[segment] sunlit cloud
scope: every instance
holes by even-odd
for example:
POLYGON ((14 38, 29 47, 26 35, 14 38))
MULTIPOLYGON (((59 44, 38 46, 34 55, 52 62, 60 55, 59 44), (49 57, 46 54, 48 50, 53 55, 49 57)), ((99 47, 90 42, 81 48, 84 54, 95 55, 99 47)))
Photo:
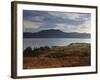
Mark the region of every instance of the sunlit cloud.
POLYGON ((53 29, 59 29, 65 32, 75 32, 86 33, 90 33, 91 31, 91 14, 87 13, 77 13, 71 12, 73 13, 69 12, 61 12, 45 11, 37 11, 25 10, 23 13, 23 21, 24 31, 35 32, 42 30, 53 29))

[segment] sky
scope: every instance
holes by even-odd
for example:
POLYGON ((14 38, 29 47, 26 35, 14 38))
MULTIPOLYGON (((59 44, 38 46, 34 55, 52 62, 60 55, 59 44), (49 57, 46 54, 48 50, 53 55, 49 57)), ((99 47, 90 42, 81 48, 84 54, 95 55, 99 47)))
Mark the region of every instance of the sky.
POLYGON ((23 10, 23 25, 24 29, 23 27, 24 32, 34 32, 32 33, 37 32, 43 30, 54 29, 58 30, 58 29, 64 32, 73 32, 86 33, 90 33, 91 31, 91 14, 89 13, 83 13, 69 12, 65 12, 49 11, 41 11, 27 10, 23 10))

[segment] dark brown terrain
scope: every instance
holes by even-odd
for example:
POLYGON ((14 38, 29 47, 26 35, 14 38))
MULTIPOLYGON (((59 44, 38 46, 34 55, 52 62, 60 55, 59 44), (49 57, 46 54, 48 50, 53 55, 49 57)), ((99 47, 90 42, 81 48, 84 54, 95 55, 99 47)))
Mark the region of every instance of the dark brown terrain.
POLYGON ((48 46, 37 48, 33 50, 29 47, 28 48, 24 50, 23 55, 23 68, 26 69, 42 68, 49 68, 64 67, 69 67, 84 66, 88 66, 92 65, 89 63, 91 62, 90 59, 91 52, 89 51, 91 51, 90 48, 90 44, 84 43, 73 43, 67 46, 53 46, 52 48, 46 47, 48 46))

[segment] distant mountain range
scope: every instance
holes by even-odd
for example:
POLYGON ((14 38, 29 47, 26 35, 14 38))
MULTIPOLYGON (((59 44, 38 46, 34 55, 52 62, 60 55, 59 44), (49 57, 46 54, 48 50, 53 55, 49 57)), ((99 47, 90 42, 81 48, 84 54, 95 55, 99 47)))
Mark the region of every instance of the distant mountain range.
POLYGON ((50 29, 48 30, 44 30, 37 32, 34 33, 30 32, 24 32, 23 34, 23 38, 90 38, 91 35, 89 33, 85 33, 71 32, 69 33, 61 31, 61 30, 50 29))

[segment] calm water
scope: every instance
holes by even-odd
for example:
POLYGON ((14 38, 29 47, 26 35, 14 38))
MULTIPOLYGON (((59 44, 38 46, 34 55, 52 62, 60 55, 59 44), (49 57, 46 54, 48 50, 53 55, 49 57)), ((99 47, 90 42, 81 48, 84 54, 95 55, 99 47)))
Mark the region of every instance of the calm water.
POLYGON ((30 46, 30 47, 35 48, 33 47, 47 46, 51 47, 54 46, 62 46, 69 45, 71 43, 90 43, 90 39, 86 39, 72 38, 32 38, 28 39, 24 39, 23 46, 24 49, 30 46))

